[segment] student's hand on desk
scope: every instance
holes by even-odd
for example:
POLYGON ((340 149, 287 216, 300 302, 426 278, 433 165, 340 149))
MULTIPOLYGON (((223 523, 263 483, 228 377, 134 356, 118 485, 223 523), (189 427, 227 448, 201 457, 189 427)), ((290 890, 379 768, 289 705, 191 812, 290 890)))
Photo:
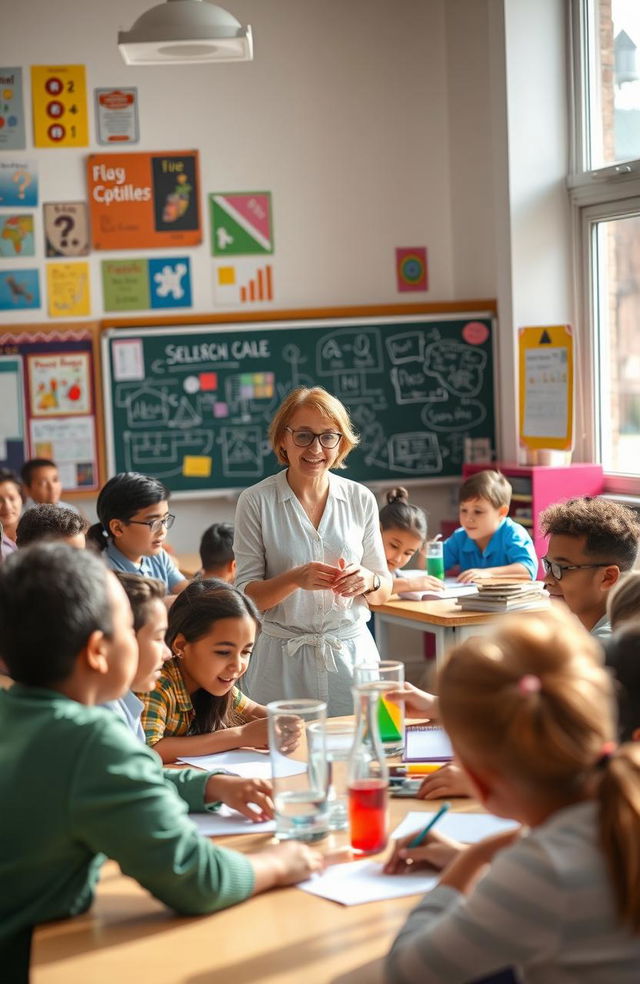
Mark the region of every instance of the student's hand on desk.
POLYGON ((406 711, 413 714, 422 715, 430 719, 436 719, 438 716, 438 697, 420 689, 408 682, 404 682, 403 685, 393 689, 385 693, 385 698, 397 702, 404 702, 406 711))
POLYGON ((272 819, 274 815, 274 805, 271 797, 272 793, 271 783, 264 779, 248 779, 238 776, 217 774, 210 777, 206 786, 206 802, 222 802, 254 822, 258 822, 272 819), (258 809, 251 808, 248 804, 254 804, 258 809))
POLYGON ((292 573, 298 587, 304 590, 331 590, 335 579, 340 570, 336 567, 318 562, 312 562, 295 568, 292 573))
POLYGON ((469 584, 486 577, 490 577, 492 573, 488 570, 471 568, 460 573, 457 578, 457 582, 469 584))
MULTIPOLYGON (((442 869, 448 866, 462 852, 466 851, 466 845, 435 831, 429 833, 424 844, 419 847, 409 848, 409 844, 420 830, 416 830, 411 834, 394 842, 392 852, 383 869, 385 874, 403 874, 416 867, 442 869)), ((428 813, 424 818, 428 821, 428 813)))
POLYGON ((235 729, 238 733, 239 747, 247 747, 263 749, 268 747, 268 722, 266 718, 257 718, 243 725, 239 726, 235 729))
POLYGON ((423 781, 417 794, 417 799, 436 799, 460 796, 473 796, 474 792, 469 779, 460 766, 454 763, 447 763, 435 772, 427 775, 423 781))
POLYGON ((319 853, 306 845, 295 841, 289 841, 264 849, 257 853, 248 856, 254 868, 255 876, 254 894, 271 888, 292 885, 310 878, 313 873, 323 870, 325 860, 319 853))
POLYGON ((276 749, 280 754, 287 755, 291 754, 296 749, 300 742, 304 728, 302 719, 296 715, 279 715, 276 723, 275 730, 276 749))

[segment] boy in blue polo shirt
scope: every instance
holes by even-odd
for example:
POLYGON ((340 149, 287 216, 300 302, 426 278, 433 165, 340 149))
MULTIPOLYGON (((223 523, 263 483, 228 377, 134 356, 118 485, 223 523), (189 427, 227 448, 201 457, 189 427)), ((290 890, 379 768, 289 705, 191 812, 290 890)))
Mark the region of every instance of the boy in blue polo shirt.
POLYGON ((510 484, 502 474, 493 470, 486 470, 474 474, 463 483, 459 493, 459 517, 461 525, 444 543, 444 570, 459 569, 459 581, 468 583, 480 576, 503 575, 527 575, 534 580, 539 566, 531 536, 525 528, 507 516, 512 492, 510 484))

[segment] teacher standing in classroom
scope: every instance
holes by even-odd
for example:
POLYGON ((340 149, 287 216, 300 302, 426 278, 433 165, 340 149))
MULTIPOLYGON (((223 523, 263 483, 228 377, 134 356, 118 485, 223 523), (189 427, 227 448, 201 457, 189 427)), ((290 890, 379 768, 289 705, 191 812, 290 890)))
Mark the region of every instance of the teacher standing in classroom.
POLYGON ((327 702, 329 716, 352 714, 353 669, 358 662, 380 659, 366 623, 370 616, 368 603, 382 604, 392 591, 380 532, 377 503, 372 492, 360 484, 334 474, 358 442, 345 407, 324 389, 299 387, 286 397, 271 422, 269 437, 273 450, 284 469, 242 492, 237 503, 234 550, 237 564, 236 586, 246 593, 262 612, 262 627, 241 689, 260 703, 287 698, 318 698, 327 702))

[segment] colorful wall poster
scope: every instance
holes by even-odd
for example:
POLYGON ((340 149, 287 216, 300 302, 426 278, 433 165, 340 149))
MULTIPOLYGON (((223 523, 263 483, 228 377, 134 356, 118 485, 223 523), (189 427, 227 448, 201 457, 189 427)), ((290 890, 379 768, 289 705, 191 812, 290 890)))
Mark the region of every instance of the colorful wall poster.
POLYGON ((151 259, 140 258, 102 261, 102 272, 104 303, 104 311, 126 311, 165 308, 190 307, 192 302, 190 259, 186 256, 151 259))
POLYGON ((26 135, 24 117, 22 71, 21 67, 0 67, 0 150, 20 150, 26 148, 26 135))
POLYGON ((272 264, 250 259, 237 259, 221 263, 217 263, 214 272, 214 292, 216 302, 221 305, 270 301, 274 299, 273 270, 272 264))
POLYGON ((567 325, 533 326, 520 328, 518 333, 519 353, 519 394, 520 444, 529 448, 569 450, 573 443, 573 335, 571 327, 567 325))
POLYGON ((102 250, 150 248, 169 248, 175 245, 188 246, 199 244, 202 240, 199 206, 198 151, 188 151, 156 154, 141 153, 90 155, 88 161, 88 184, 93 243, 94 248, 102 250))
POLYGON ((97 142, 102 145, 125 144, 131 144, 139 142, 138 105, 137 88, 116 89, 98 88, 94 90, 96 117, 97 142))
POLYGON ((0 207, 36 207, 38 202, 38 188, 37 165, 35 161, 22 159, 8 161, 0 159, 0 207))
POLYGON ((88 145, 88 122, 85 71, 84 65, 42 66, 31 66, 34 142, 35 146, 46 148, 69 147, 84 147, 88 145))
POLYGON ((13 269, 5 272, 0 271, 0 310, 8 310, 12 311, 39 308, 41 303, 40 298, 38 269, 18 270, 13 269))
POLYGON ((245 193, 218 193, 209 195, 211 222, 212 256, 232 255, 273 254, 273 241, 271 196, 270 192, 247 192, 245 193))
POLYGON ((31 417, 41 417, 91 414, 92 407, 89 352, 78 351, 47 354, 27 355, 30 400, 29 405, 31 417))
POLYGON ((89 237, 88 210, 85 202, 59 202, 57 203, 43 203, 43 210, 46 253, 47 257, 64 256, 84 256, 89 254, 89 237))
POLYGON ((30 420, 30 442, 31 456, 49 458, 56 462, 63 487, 70 490, 95 488, 98 483, 98 468, 96 451, 95 424, 92 416, 30 420))
POLYGON ((47 265, 47 291, 49 316, 53 318, 86 316, 90 314, 89 266, 87 262, 52 262, 47 265))
POLYGON ((411 248, 396 248, 396 268, 397 288, 399 292, 428 291, 427 254, 426 247, 413 247, 411 248))
POLYGON ((34 228, 33 214, 28 213, 18 214, 0 215, 0 257, 18 257, 25 256, 30 257, 35 255, 34 228))

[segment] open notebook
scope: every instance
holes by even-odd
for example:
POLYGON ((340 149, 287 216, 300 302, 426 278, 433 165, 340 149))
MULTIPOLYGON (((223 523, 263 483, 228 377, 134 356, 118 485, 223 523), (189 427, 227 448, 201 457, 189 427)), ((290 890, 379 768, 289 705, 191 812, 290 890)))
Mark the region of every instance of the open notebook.
POLYGON ((444 729, 437 725, 426 724, 407 725, 405 729, 405 743, 403 759, 406 762, 449 762, 453 757, 453 750, 449 739, 444 729))
MULTIPOLYGON (((446 578, 442 583, 442 591, 436 591, 431 590, 425 591, 407 591, 399 593, 399 597, 404 600, 435 600, 455 598, 476 592, 476 584, 463 584, 459 582, 454 578, 446 578)), ((411 580, 426 575, 424 570, 403 569, 397 572, 397 576, 411 580)))

